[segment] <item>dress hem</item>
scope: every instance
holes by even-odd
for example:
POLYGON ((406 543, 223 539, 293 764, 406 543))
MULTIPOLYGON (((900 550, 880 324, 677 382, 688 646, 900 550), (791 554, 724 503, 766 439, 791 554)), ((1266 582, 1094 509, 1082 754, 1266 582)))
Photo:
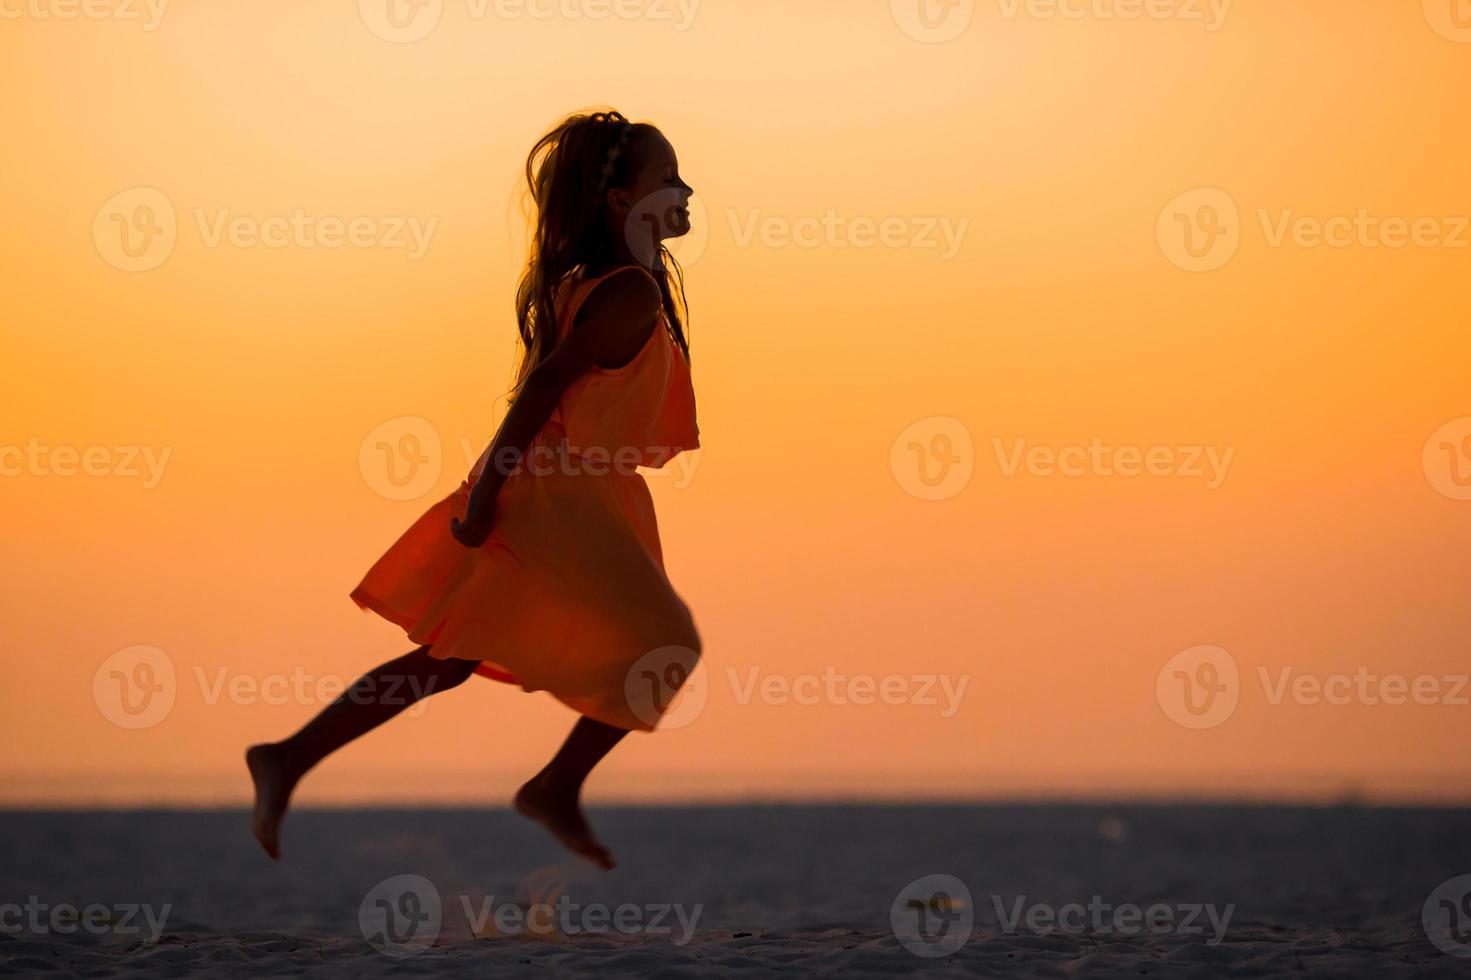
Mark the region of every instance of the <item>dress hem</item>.
MULTIPOLYGON (((412 636, 415 624, 412 618, 393 609, 382 600, 360 588, 352 591, 348 596, 364 611, 374 613, 403 629, 411 642, 416 642, 412 636)), ((505 683, 520 686, 513 674, 489 665, 481 660, 473 672, 479 676, 505 683)), ((433 642, 422 644, 429 647, 430 655, 434 657, 433 642)), ((437 659, 450 659, 445 656, 437 659)))
MULTIPOLYGON (((403 629, 406 634, 411 634, 414 626, 412 618, 393 609, 380 599, 360 587, 348 595, 362 611, 375 613, 403 629)), ((626 716, 615 717, 610 713, 586 711, 570 703, 552 691, 545 692, 583 717, 627 731, 651 733, 657 730, 655 726, 648 726, 640 720, 633 725, 626 716)), ((483 661, 474 669, 477 676, 516 686, 521 686, 518 680, 510 673, 488 665, 483 661)), ((432 657, 434 646, 428 643, 432 657)))

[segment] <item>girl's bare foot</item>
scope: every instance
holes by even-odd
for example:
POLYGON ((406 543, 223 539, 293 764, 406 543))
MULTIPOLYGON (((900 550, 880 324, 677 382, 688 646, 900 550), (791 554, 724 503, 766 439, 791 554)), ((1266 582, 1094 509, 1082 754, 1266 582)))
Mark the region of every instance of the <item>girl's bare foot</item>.
POLYGON ((542 777, 536 777, 520 788, 514 799, 514 806, 519 813, 544 827, 570 851, 589 860, 606 871, 616 866, 611 854, 595 838, 581 809, 576 789, 570 792, 551 786, 542 777))
POLYGON ((279 830, 297 779, 290 776, 284 763, 282 748, 273 744, 260 744, 247 749, 245 759, 254 783, 255 800, 252 818, 252 832, 267 854, 274 860, 280 859, 279 830))

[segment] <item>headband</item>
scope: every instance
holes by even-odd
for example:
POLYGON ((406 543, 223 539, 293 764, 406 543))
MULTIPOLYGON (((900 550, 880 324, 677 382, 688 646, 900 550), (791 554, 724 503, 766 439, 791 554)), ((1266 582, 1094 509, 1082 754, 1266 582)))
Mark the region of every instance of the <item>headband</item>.
POLYGON ((625 119, 622 123, 622 130, 617 140, 609 149, 604 163, 601 170, 601 177, 597 187, 600 193, 605 190, 614 172, 616 162, 622 154, 625 145, 629 139, 634 125, 625 119))

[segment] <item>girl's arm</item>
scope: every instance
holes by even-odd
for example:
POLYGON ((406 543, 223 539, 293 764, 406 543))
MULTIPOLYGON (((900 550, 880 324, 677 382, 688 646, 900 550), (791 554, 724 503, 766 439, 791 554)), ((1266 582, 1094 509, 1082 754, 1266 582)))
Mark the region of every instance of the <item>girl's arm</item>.
POLYGON ((530 445, 549 419, 568 387, 595 367, 616 368, 631 361, 648 341, 662 306, 662 294, 652 278, 632 267, 614 274, 596 286, 579 311, 573 330, 526 378, 493 442, 486 466, 470 493, 464 520, 452 519, 451 534, 468 548, 481 547, 493 526, 495 501, 508 476, 516 469, 530 445))

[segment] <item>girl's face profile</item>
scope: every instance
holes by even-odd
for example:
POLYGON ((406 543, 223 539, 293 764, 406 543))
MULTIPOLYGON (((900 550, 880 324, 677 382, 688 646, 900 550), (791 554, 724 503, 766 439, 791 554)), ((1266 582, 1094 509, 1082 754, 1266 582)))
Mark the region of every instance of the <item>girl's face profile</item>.
POLYGON ((655 130, 639 149, 637 170, 628 186, 610 191, 610 202, 618 214, 626 216, 627 230, 630 237, 646 238, 651 233, 656 241, 684 236, 690 229, 688 202, 694 191, 679 175, 677 157, 671 144, 655 130))

